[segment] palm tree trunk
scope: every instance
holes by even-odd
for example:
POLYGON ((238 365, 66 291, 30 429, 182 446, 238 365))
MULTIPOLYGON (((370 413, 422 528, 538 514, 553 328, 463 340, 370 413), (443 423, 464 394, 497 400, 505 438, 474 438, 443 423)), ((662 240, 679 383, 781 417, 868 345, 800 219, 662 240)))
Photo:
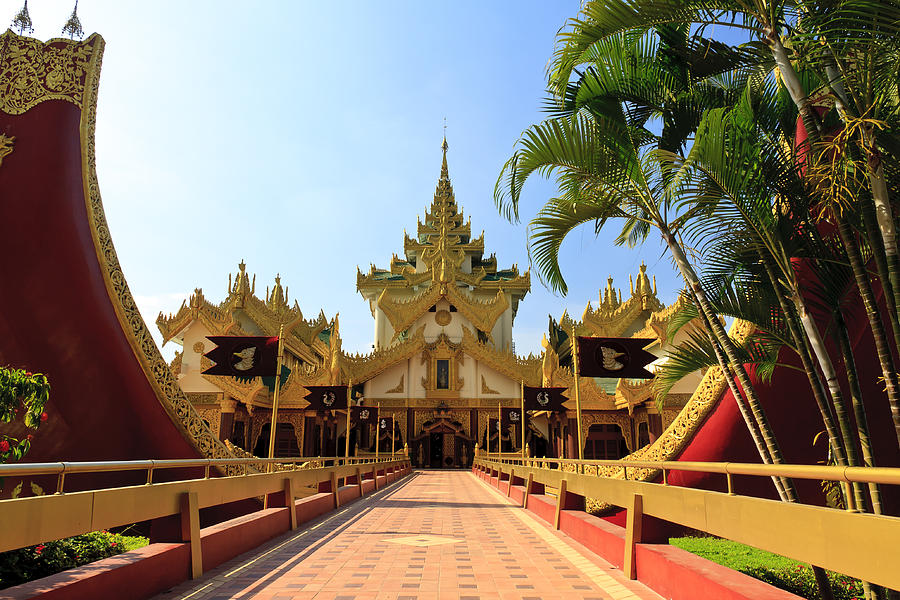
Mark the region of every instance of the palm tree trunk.
POLYGON ((881 283, 895 345, 900 353, 900 313, 898 309, 897 299, 894 292, 895 286, 891 279, 891 268, 889 262, 874 214, 873 203, 863 197, 861 201, 861 213, 866 233, 875 263, 880 283, 881 283))
MULTIPOLYGON (((869 436, 867 418, 858 379, 856 367, 848 332, 843 316, 838 312, 836 316, 836 335, 840 344, 851 393, 851 400, 857 428, 857 437, 862 455, 862 465, 868 467, 875 467, 874 453, 869 436)), ((868 483, 871 506, 873 514, 883 514, 880 487, 877 483, 868 483)))
POLYGON ((793 306, 788 303, 777 280, 770 258, 761 253, 761 259, 774 289, 791 336, 795 344, 803 367, 809 380, 814 399, 822 417, 837 464, 847 465, 846 457, 831 410, 827 402, 825 390, 816 368, 812 361, 810 350, 811 346, 827 382, 832 402, 835 406, 842 401, 842 394, 835 370, 819 333, 818 328, 808 314, 803 300, 795 288, 792 294, 793 306), (798 315, 807 335, 803 336, 795 320, 798 315), (810 328, 814 334, 810 336, 810 328))
MULTIPOLYGON (((715 354, 720 367, 726 379, 729 388, 733 396, 750 434, 752 440, 764 464, 772 464, 772 459, 764 443, 760 430, 748 408, 746 402, 735 381, 735 375, 713 333, 709 315, 701 308, 695 294, 691 293, 693 300, 715 354)), ((772 480, 781 501, 787 501, 787 496, 782 478, 772 475, 772 480)))
POLYGON ((879 360, 881 366, 898 443, 900 445, 900 396, 898 388, 897 374, 893 357, 889 348, 883 324, 859 248, 849 224, 843 219, 838 219, 838 228, 841 239, 847 253, 867 315, 874 339, 879 360))
MULTIPOLYGON (((741 387, 745 393, 749 407, 759 427, 766 447, 774 464, 783 464, 782 456, 770 424, 761 405, 744 366, 737 355, 737 349, 718 318, 710 318, 711 329, 734 370, 741 387)), ((661 226, 660 231, 683 277, 699 303, 698 307, 709 315, 715 315, 696 274, 680 245, 665 226, 661 226)), ((792 484, 784 486, 788 501, 796 501, 796 492, 792 484)), ((785 479, 786 484, 791 480, 785 479)))

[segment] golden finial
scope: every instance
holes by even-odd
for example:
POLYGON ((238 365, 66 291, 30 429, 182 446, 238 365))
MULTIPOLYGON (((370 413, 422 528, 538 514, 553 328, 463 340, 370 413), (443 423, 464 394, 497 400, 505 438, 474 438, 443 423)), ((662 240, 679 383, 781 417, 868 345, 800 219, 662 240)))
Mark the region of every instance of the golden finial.
POLYGON ((16 15, 12 21, 11 28, 18 30, 19 35, 23 35, 27 32, 28 36, 34 32, 33 24, 28 11, 27 0, 25 0, 23 7, 16 15))
POLYGON ((444 132, 443 141, 441 147, 443 151, 443 157, 440 178, 443 179, 449 179, 448 167, 447 162, 447 151, 449 147, 446 138, 446 118, 444 118, 444 132))
POLYGON ((64 25, 62 29, 62 35, 68 35, 72 39, 81 39, 84 33, 79 19, 77 13, 78 0, 76 0, 73 11, 68 20, 64 25))

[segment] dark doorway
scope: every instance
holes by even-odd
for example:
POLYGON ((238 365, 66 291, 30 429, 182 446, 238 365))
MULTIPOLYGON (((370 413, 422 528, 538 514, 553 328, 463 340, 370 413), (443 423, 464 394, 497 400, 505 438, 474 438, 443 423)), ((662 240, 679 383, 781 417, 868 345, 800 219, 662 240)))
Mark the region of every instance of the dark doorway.
POLYGON ((432 468, 438 468, 442 467, 443 453, 443 433, 432 433, 429 438, 430 452, 430 459, 429 463, 432 468))
MULTIPOLYGON (((274 452, 274 457, 300 457, 300 452, 293 426, 288 423, 278 423, 276 429, 274 452)), ((261 432, 253 451, 254 455, 260 457, 267 457, 268 451, 270 425, 266 424, 261 428, 261 432)))

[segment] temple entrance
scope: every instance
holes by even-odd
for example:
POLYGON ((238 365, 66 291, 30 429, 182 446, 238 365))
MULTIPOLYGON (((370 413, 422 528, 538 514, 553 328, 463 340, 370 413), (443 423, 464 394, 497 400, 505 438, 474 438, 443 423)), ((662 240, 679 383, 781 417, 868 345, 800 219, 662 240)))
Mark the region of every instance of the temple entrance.
POLYGON ((429 437, 429 444, 430 448, 429 459, 429 466, 433 468, 441 468, 443 465, 443 433, 431 433, 429 437))
POLYGON ((411 440, 410 457, 414 464, 420 468, 464 468, 470 466, 473 456, 474 441, 465 434, 460 423, 444 418, 440 418, 424 423, 420 434, 411 440))

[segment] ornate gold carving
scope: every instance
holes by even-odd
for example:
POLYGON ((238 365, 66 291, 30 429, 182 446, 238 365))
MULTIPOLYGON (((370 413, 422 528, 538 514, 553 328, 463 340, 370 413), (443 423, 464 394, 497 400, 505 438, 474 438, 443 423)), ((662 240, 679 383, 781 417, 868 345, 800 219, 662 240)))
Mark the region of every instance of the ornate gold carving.
POLYGON ((639 405, 653 397, 654 379, 639 380, 637 382, 624 379, 620 379, 617 384, 615 395, 615 406, 620 409, 626 408, 629 415, 633 414, 634 407, 639 405))
MULTIPOLYGON (((436 414, 435 410, 424 410, 418 409, 414 411, 414 435, 417 436, 423 432, 424 423, 436 420, 436 414)), ((471 437, 471 425, 470 412, 467 410, 452 410, 445 414, 452 421, 460 423, 463 431, 466 436, 471 437)))
POLYGON ((0 133, 0 166, 2 166, 3 158, 9 155, 13 152, 14 143, 16 138, 11 136, 0 133))
POLYGON ((405 374, 401 374, 400 380, 396 386, 392 388, 385 391, 385 393, 403 393, 405 388, 405 374))
POLYGON ((481 377, 481 394, 499 394, 499 392, 490 388, 487 383, 483 374, 481 377))
MULTIPOLYGON (((296 301, 292 308, 287 305, 287 288, 282 289, 279 278, 273 291, 267 299, 260 299, 253 295, 255 288, 246 272, 246 267, 242 261, 233 284, 229 281, 229 294, 225 301, 216 306, 205 298, 202 289, 197 288, 187 302, 183 302, 177 313, 167 316, 162 313, 157 317, 156 324, 162 335, 164 343, 182 333, 194 321, 198 321, 213 335, 258 335, 259 332, 244 331, 235 320, 234 314, 239 308, 266 335, 277 335, 280 327, 284 325, 284 342, 286 358, 297 357, 300 369, 315 369, 322 365, 325 357, 331 354, 331 344, 318 337, 326 328, 335 326, 336 318, 329 322, 321 311, 316 320, 305 320, 296 301)), ((334 330, 331 337, 338 337, 334 330)))
POLYGON ((197 341, 192 347, 193 351, 198 354, 203 354, 205 349, 205 344, 201 341, 197 341))
POLYGON ((345 364, 349 374, 353 381, 366 381, 375 377, 392 366, 413 357, 425 347, 424 326, 421 326, 415 333, 405 340, 388 347, 363 355, 356 354, 350 355, 344 355, 345 364))
POLYGON ((171 372, 176 379, 181 374, 183 353, 176 351, 175 355, 169 366, 171 372))
POLYGON ((463 335, 460 345, 465 353, 490 367, 496 371, 516 381, 524 381, 526 385, 537 386, 541 381, 541 359, 533 356, 522 358, 507 350, 499 351, 490 346, 480 343, 472 332, 467 328, 463 327, 463 335))
POLYGON ((194 405, 211 405, 218 404, 223 396, 223 393, 214 392, 210 393, 185 393, 185 397, 194 405))
POLYGON ((422 377, 422 384, 429 396, 436 397, 442 395, 457 396, 464 384, 463 378, 459 377, 459 367, 463 365, 464 353, 460 344, 453 344, 447 335, 442 333, 433 343, 426 343, 422 352, 422 364, 426 364, 426 377, 422 377), (447 389, 437 389, 437 363, 438 359, 449 359, 449 380, 447 389))
POLYGON ((553 387, 553 377, 555 373, 559 368, 559 358, 558 354, 552 347, 547 339, 546 334, 544 334, 541 343, 544 350, 542 358, 541 370, 542 374, 542 387, 553 387))
POLYGON ((604 424, 614 424, 618 426, 622 433, 627 447, 630 451, 634 451, 634 440, 632 435, 629 417, 620 411, 613 411, 609 412, 582 412, 582 419, 581 443, 583 447, 586 443, 591 425, 604 424))
POLYGON ((104 43, 101 37, 95 33, 82 43, 56 39, 45 42, 16 34, 8 30, 0 36, 0 111, 13 115, 23 114, 35 105, 48 100, 63 100, 82 108, 86 106, 85 100, 90 99, 91 78, 96 77, 95 66, 99 66, 99 56, 102 52, 104 43))
POLYGON ((446 310, 440 310, 436 311, 435 318, 435 322, 440 326, 444 326, 449 325, 452 319, 450 312, 446 310))

